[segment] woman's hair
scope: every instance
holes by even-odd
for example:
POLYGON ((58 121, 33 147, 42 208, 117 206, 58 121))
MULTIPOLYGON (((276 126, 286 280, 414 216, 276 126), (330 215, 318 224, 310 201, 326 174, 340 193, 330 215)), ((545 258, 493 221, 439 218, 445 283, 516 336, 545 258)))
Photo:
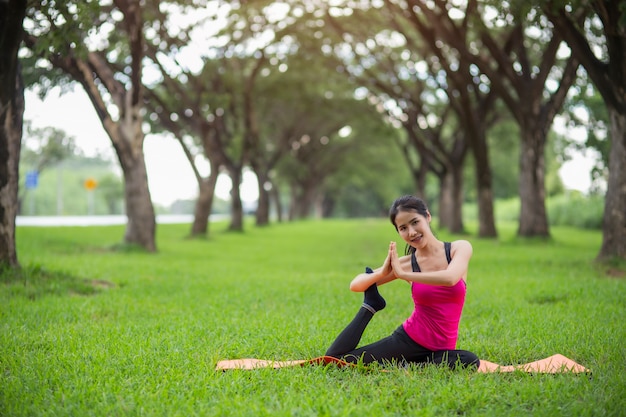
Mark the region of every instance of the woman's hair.
MULTIPOLYGON (((413 211, 427 218, 429 212, 426 203, 420 198, 410 195, 407 195, 400 197, 394 201, 389 211, 389 217, 397 232, 398 228, 395 221, 397 213, 402 212, 413 211)), ((405 249, 405 254, 412 254, 416 250, 408 244, 405 249)))

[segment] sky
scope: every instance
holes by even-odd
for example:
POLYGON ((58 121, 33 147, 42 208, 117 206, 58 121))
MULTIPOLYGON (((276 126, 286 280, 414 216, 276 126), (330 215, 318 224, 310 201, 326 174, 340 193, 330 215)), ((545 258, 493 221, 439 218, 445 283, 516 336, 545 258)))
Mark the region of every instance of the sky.
MULTIPOLYGON (((55 127, 64 131, 74 137, 76 145, 88 155, 93 156, 98 152, 108 155, 110 159, 117 162, 111 142, 104 130, 86 94, 79 86, 73 91, 60 95, 58 89, 53 89, 43 101, 32 91, 26 91, 26 106, 24 118, 37 128, 55 127)), ((150 191, 154 204, 168 206, 178 199, 186 200, 196 199, 198 187, 190 165, 177 141, 171 138, 150 134, 145 137, 144 150, 150 191)), ((592 157, 579 153, 574 153, 571 160, 563 165, 559 172, 566 189, 578 190, 586 193, 591 185, 590 172, 593 165, 592 157)), ((248 171, 244 175, 241 191, 243 202, 254 202, 258 197, 256 176, 248 171)), ((216 189, 216 196, 229 201, 230 180, 226 175, 220 175, 216 189)), ((559 130, 565 129, 556 125, 559 130)))

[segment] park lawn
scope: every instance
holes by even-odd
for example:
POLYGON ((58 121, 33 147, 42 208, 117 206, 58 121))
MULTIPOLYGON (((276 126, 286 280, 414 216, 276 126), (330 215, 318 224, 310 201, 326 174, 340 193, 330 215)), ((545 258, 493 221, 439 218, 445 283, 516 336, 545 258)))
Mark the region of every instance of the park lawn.
MULTIPOLYGON (((248 223, 246 233, 227 233, 225 223, 213 223, 209 239, 187 239, 188 225, 158 225, 158 253, 150 254, 117 245, 125 230, 121 227, 17 228, 18 254, 23 274, 2 273, 0 287, 0 415, 5 416, 405 416, 483 415, 592 416, 623 416, 626 409, 626 324, 626 277, 618 271, 608 272, 593 262, 602 238, 599 232, 553 227, 551 241, 516 239, 514 225, 499 225, 500 238, 493 240, 462 236, 471 240, 475 249, 468 279, 467 300, 460 328, 459 348, 471 350, 484 359, 501 364, 525 363, 560 353, 593 370, 592 375, 479 374, 433 367, 390 370, 322 366, 219 372, 214 371, 217 360, 246 357, 285 360, 318 357, 353 316, 363 299, 348 289, 349 280, 366 266, 378 267, 384 259, 389 240, 401 241, 386 219, 301 221, 258 228, 248 223)), ((388 307, 377 315, 364 335, 363 344, 390 334, 410 313, 412 305, 408 284, 394 281, 380 288, 388 307)), ((459 239, 439 232, 440 239, 459 239)))

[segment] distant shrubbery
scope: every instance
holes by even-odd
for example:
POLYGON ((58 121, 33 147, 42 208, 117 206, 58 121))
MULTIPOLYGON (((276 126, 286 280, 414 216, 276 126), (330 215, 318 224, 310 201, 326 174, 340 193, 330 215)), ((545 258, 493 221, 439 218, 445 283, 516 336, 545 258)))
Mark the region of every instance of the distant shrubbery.
POLYGON ((600 196, 585 196, 578 192, 571 192, 557 196, 551 197, 547 202, 548 218, 550 225, 559 226, 571 226, 589 229, 601 229, 603 216, 604 204, 604 198, 600 196))
MULTIPOLYGON (((569 191, 564 194, 547 198, 546 207, 548 214, 548 220, 551 226, 570 226, 588 229, 600 229, 602 225, 603 212, 604 208, 604 198, 601 196, 586 196, 576 191, 569 191)), ((518 197, 513 199, 497 200, 495 204, 495 212, 496 222, 518 222, 520 213, 520 202, 518 197)), ((477 214, 477 207, 475 203, 468 203, 463 208, 464 218, 468 221, 476 221, 478 217, 477 214)))

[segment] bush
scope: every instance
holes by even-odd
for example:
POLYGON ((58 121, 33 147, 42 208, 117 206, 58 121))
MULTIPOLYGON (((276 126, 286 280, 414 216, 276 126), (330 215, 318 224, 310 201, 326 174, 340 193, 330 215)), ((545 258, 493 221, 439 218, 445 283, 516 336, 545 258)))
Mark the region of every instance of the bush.
MULTIPOLYGON (((547 213, 550 226, 569 226, 587 229, 601 229, 603 216, 604 204, 604 198, 599 196, 587 196, 575 191, 569 191, 564 194, 558 195, 547 199, 546 206, 547 213)), ((520 201, 518 197, 504 200, 496 200, 494 206, 496 223, 511 222, 519 222, 520 210, 520 201)), ((478 217, 478 209, 476 203, 466 203, 463 208, 463 215, 466 222, 476 221, 478 217)))
POLYGON ((604 204, 604 198, 597 196, 585 196, 578 192, 569 191, 565 194, 560 195, 550 198, 547 202, 548 219, 551 226, 571 226, 588 229, 601 229, 603 216, 604 204))

